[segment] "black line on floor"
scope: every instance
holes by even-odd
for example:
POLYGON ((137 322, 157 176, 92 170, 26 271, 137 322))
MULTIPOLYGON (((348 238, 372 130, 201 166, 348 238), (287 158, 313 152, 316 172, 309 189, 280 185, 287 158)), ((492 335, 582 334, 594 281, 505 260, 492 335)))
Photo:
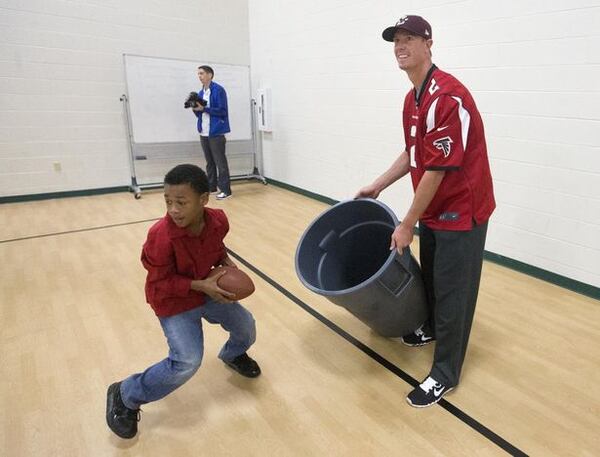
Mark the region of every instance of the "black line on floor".
POLYGON ((34 235, 23 237, 10 239, 0 240, 0 244, 5 243, 27 240, 69 234, 78 233, 97 230, 118 227, 143 223, 155 221, 161 218, 153 218, 151 219, 141 220, 115 224, 85 228, 81 229, 76 229, 68 231, 58 232, 43 234, 34 235))
MULTIPOLYGON (((354 337, 294 295, 267 275, 230 249, 228 249, 229 254, 289 299, 329 328, 374 360, 412 386, 415 387, 419 385, 418 381, 388 360, 354 337)), ((526 456, 528 455, 464 412, 443 398, 438 404, 447 411, 508 453, 514 456, 526 456)))

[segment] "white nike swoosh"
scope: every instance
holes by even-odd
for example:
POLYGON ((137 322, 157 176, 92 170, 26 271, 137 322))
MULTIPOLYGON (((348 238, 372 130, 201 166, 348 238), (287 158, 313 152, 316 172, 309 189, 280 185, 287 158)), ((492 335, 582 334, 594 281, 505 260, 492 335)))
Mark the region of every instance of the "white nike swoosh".
POLYGON ((438 130, 436 131, 441 131, 447 128, 448 128, 448 126, 444 126, 436 129, 438 130))
POLYGON ((444 390, 446 388, 442 387, 438 389, 436 388, 434 388, 434 394, 436 397, 440 395, 444 390))

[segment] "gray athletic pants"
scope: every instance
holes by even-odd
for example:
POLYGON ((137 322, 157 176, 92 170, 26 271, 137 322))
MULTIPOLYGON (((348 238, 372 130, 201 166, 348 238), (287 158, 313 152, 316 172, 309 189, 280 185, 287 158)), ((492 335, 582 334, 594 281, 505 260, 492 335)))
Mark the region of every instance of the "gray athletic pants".
POLYGON ((420 221, 419 228, 420 258, 429 309, 428 328, 437 337, 433 365, 430 375, 437 381, 451 387, 458 384, 461 371, 466 352, 477 299, 483 259, 483 254, 487 230, 487 222, 473 227, 470 231, 448 231, 432 230, 420 221))
POLYGON ((218 185, 218 189, 226 194, 231 194, 230 180, 230 176, 228 164, 226 156, 226 139, 224 135, 220 135, 212 137, 200 136, 201 144, 204 154, 206 162, 206 171, 211 192, 216 191, 218 185))

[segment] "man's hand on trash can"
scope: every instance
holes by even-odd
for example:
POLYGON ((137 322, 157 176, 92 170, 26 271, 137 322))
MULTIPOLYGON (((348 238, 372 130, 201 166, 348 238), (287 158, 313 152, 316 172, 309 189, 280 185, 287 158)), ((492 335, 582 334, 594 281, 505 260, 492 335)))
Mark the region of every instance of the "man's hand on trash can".
POLYGON ((413 227, 409 227, 408 224, 402 223, 397 226, 392 234, 391 239, 390 250, 397 249, 398 253, 402 254, 404 248, 410 245, 413 239, 413 227))
POLYGON ((380 193, 379 189, 373 184, 364 187, 359 190, 354 197, 354 199, 363 198, 370 198, 377 199, 380 193))

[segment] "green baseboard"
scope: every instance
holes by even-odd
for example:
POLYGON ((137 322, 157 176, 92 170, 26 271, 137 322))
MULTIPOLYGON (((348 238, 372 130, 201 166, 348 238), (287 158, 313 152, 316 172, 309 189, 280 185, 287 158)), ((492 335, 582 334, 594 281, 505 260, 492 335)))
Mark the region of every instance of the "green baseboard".
POLYGON ((0 197, 0 204, 7 203, 12 203, 32 201, 52 199, 85 196, 89 196, 130 191, 129 186, 118 186, 120 187, 115 187, 94 189, 45 193, 39 194, 23 195, 0 197))
POLYGON ((305 190, 301 188, 291 185, 275 180, 266 177, 267 182, 281 188, 286 189, 321 202, 333 205, 339 202, 339 201, 311 192, 305 190))
MULTIPOLYGON (((595 299, 600 301, 600 288, 527 264, 523 262, 488 251, 484 251, 484 259, 486 260, 556 285, 561 287, 595 299)), ((267 178, 268 182, 274 185, 331 205, 338 203, 338 201, 285 183, 267 178)), ((419 234, 417 226, 415 228, 415 235, 419 234)))
POLYGON ((507 267, 514 270, 559 286, 590 297, 600 301, 600 288, 539 268, 514 259, 503 256, 489 251, 484 251, 484 259, 491 262, 507 267))

